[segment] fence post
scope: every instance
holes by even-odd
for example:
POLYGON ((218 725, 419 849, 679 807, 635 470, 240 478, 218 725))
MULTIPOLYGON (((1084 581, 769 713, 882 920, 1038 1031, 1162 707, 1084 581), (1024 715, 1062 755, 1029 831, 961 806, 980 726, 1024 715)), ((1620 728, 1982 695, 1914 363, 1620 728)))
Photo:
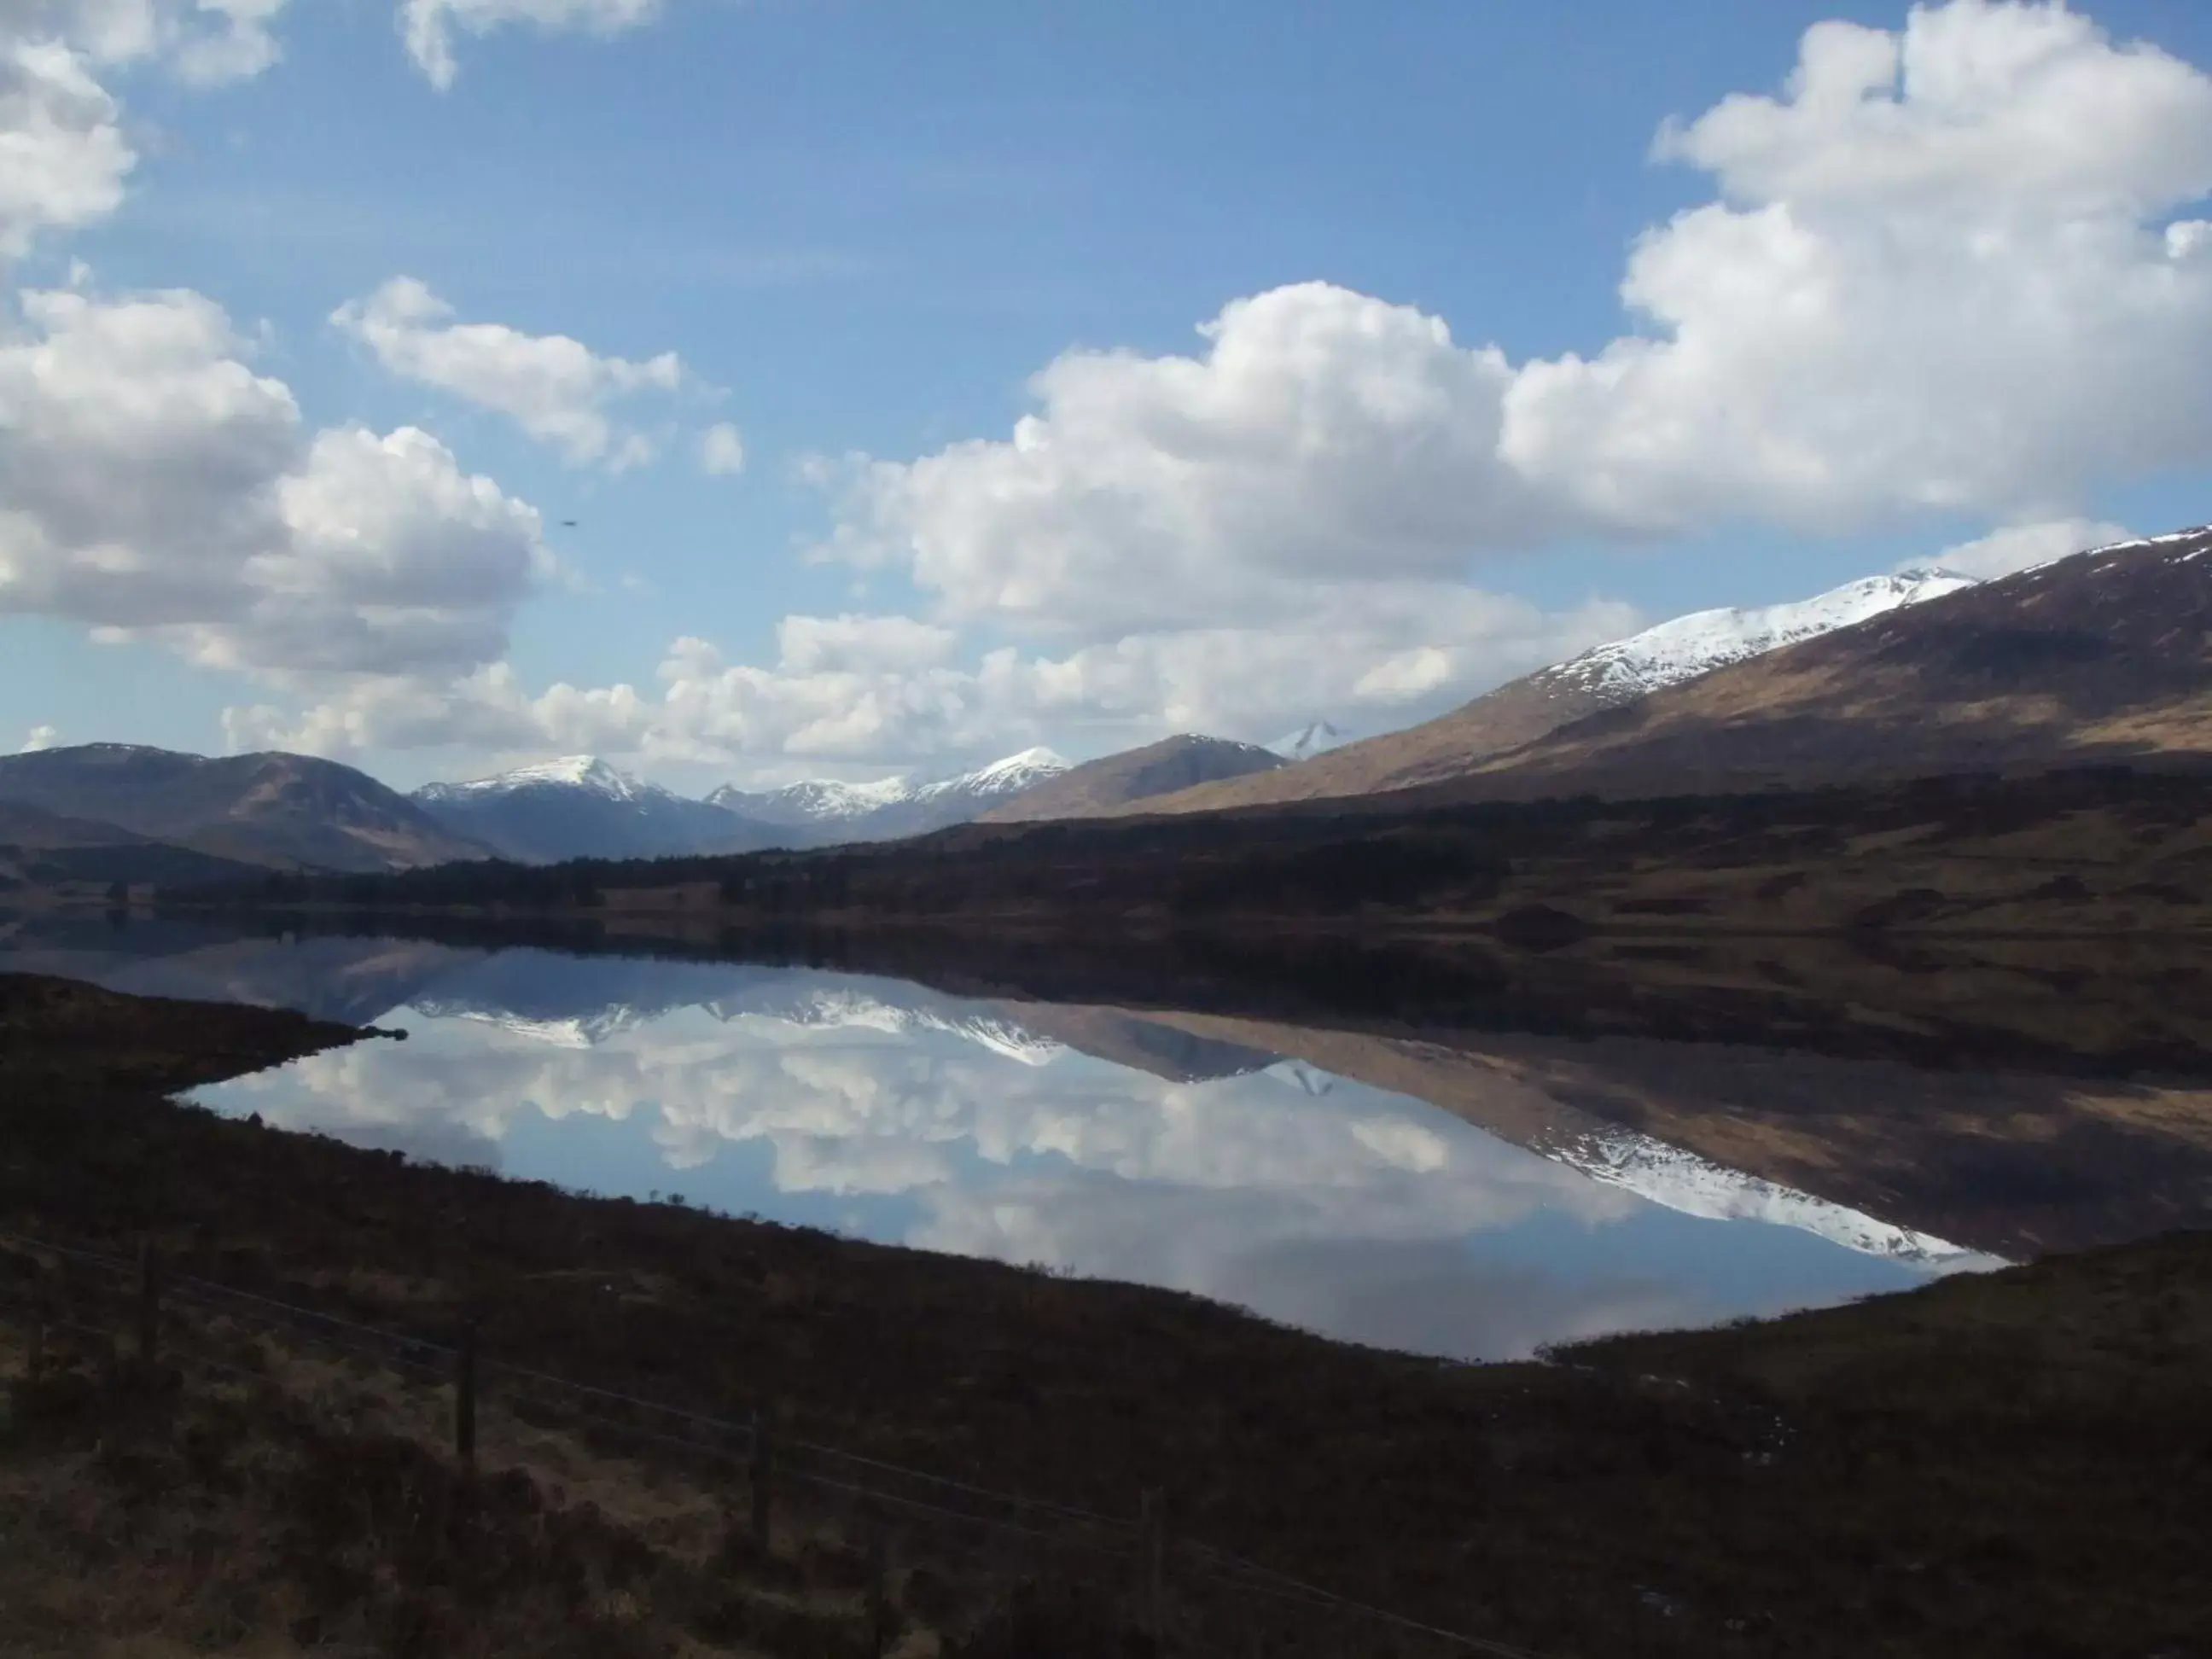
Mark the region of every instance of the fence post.
POLYGON ((456 1454, 461 1462, 472 1470, 476 1456, 477 1368, 477 1327, 472 1320, 461 1328, 456 1356, 454 1425, 456 1454))
POLYGON ((157 1359, 161 1288, 161 1262, 159 1251, 150 1241, 144 1241, 140 1249, 137 1334, 137 1360, 142 1371, 150 1377, 157 1359))
POLYGON ((752 1415, 752 1454, 750 1468, 751 1527, 757 1544, 763 1554, 770 1551, 772 1540, 771 1490, 774 1462, 771 1414, 767 1410, 757 1409, 752 1415))
POLYGON ((869 1650, 874 1659, 883 1659, 892 1640, 892 1613, 890 1596, 888 1520, 881 1504, 871 1503, 865 1518, 868 1534, 868 1595, 869 1650))
POLYGON ((1158 1651, 1164 1646, 1164 1578, 1166 1522, 1164 1493, 1158 1489, 1148 1488, 1143 1491, 1140 1502, 1141 1550, 1139 1569, 1141 1574, 1140 1601, 1142 1628, 1158 1651))

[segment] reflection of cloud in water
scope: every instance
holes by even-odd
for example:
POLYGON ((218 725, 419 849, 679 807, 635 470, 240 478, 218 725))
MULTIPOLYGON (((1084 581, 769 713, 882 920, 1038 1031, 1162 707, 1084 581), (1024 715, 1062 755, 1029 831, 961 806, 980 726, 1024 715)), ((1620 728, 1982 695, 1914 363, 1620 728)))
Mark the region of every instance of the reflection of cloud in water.
POLYGON ((1435 1185, 1383 1181, 1316 1189, 1246 1188, 1202 1193, 1157 1182, 1120 1182, 1071 1170, 984 1189, 943 1188, 928 1194, 929 1213, 908 1241, 927 1248, 1182 1289, 1249 1307, 1271 1319, 1376 1345, 1486 1358, 1524 1356, 1542 1341, 1703 1317, 1702 1298, 1638 1272, 1578 1279, 1520 1262, 1478 1260, 1469 1250, 1469 1236, 1563 1212, 1588 1222, 1573 1191, 1493 1179, 1435 1185))
MULTIPOLYGON (((1641 1198, 1406 1097, 1297 1066, 1182 1082, 1034 1043, 986 1042, 933 1006, 927 1022, 824 1022, 696 1007, 603 1030, 588 1047, 549 1045, 525 1023, 413 1017, 410 1042, 362 1044, 203 1092, 223 1109, 450 1163, 505 1164, 514 1174, 640 1195, 680 1170, 690 1197, 720 1207, 835 1218, 896 1242, 1190 1290, 1349 1339, 1462 1355, 1518 1355, 1541 1341, 1789 1304, 1794 1267, 1721 1294, 1686 1263, 1648 1260, 1634 1240, 1653 1211, 1641 1198), (1556 1246, 1550 1256, 1510 1242, 1532 1226, 1556 1246), (550 1127, 589 1120, 608 1126, 583 1137, 550 1127)), ((1826 1267, 1802 1303, 1904 1280, 1865 1276, 1826 1267)))

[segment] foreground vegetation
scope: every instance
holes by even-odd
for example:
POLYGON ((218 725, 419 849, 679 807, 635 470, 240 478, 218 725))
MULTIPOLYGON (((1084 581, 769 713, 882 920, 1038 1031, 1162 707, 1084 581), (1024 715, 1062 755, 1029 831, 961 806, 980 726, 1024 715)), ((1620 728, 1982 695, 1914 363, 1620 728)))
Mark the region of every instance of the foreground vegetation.
MULTIPOLYGON (((349 1037, 291 1016, 155 1004, 20 978, 0 981, 0 1230, 123 1255, 154 1239, 179 1271, 441 1340, 473 1313, 489 1351, 518 1363, 725 1416, 768 1404, 791 1435, 1123 1516, 1163 1487, 1178 1531, 1430 1621, 1552 1653, 2081 1654, 2184 1652, 2212 1622, 2212 1594, 2191 1541, 2212 1488, 2201 1380, 2212 1359, 2212 1242, 2201 1234, 2071 1258, 1748 1329, 1619 1339, 1567 1352, 1556 1364, 1464 1368, 1332 1345, 1184 1297, 892 1249, 660 1206, 596 1200, 273 1132, 165 1103, 158 1091, 349 1037)), ((846 1638, 802 1614, 851 1589, 852 1543, 830 1528, 750 1558, 727 1480, 541 1434, 486 1441, 487 1483, 462 1483, 416 1428, 435 1405, 393 1391, 372 1365, 336 1378, 272 1343, 240 1392, 168 1392, 127 1422, 100 1404, 90 1357, 14 1389, 1 1459, 0 1626, 25 1653, 94 1652, 112 1640, 278 1652, 336 1637, 391 1653, 834 1652, 846 1638)), ((982 1579, 902 1577, 902 1652, 1127 1652, 1121 1575, 1059 1562, 982 1579)), ((1340 1635, 1312 1652, 1415 1651, 1390 1639, 1340 1635)), ((20 1289, 33 1259, 0 1251, 0 1270, 20 1289)))

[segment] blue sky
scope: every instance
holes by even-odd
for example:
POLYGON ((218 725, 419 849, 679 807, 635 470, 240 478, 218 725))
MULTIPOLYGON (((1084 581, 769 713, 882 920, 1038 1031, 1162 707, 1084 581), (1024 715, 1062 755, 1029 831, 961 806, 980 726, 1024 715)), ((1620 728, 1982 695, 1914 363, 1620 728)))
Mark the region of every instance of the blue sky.
POLYGON ((406 784, 585 748, 677 783, 943 770, 1042 741, 1079 757, 1192 726, 1261 740, 1317 717, 1362 732, 1407 723, 1607 635, 1695 607, 1788 599, 1948 548, 1985 571, 2113 532, 2200 521, 2212 408, 2179 370, 2212 344, 2212 266, 2190 231, 2212 175, 2212 13, 2178 0, 2095 5, 1623 4, 930 5, 888 0, 22 0, 0 9, 0 125, 40 136, 18 196, 0 195, 9 301, 0 368, 1 738, 317 748, 406 784), (742 440, 742 471, 701 466, 702 434, 725 425, 742 440), (1212 346, 1195 329, 1240 305, 1212 346))

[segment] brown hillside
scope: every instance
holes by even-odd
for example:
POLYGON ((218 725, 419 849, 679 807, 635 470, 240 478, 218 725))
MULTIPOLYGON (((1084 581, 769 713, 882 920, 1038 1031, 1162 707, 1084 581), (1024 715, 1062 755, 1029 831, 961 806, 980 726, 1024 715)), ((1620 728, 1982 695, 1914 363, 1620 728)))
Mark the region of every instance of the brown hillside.
POLYGON ((1604 684, 1569 680, 1555 675, 1534 675, 1514 681, 1445 715, 1421 725, 1345 745, 1294 765, 1201 784, 1143 801, 1061 811, 1053 817, 1114 816, 1133 811, 1200 811, 1381 793, 1457 775, 1481 759, 1523 745, 1566 724, 1615 705, 1604 684))
POLYGON ((983 816, 982 823, 1006 823, 1101 816, 1117 807, 1218 781, 1268 775, 1285 766, 1280 757, 1256 745, 1185 733, 1085 763, 1044 781, 983 816))
POLYGON ((1419 790, 1430 799, 1515 799, 1583 792, 1620 797, 1808 786, 1849 779, 2112 763, 2189 768, 2212 760, 2212 528, 2075 556, 1904 609, 1731 665, 1617 708, 1572 705, 1574 689, 1541 678, 1516 683, 1432 723, 1347 747, 1264 778, 1202 787, 1106 815, 1200 811, 1419 790))
POLYGON ((94 744, 0 757, 0 801, 67 817, 94 821, 226 859, 279 867, 305 866, 347 872, 378 872, 489 855, 487 848, 445 830, 407 799, 358 770, 328 761, 278 752, 212 758, 133 745, 94 744))
POLYGON ((1616 796, 1802 787, 1851 779, 2116 763, 2192 771, 2212 764, 2212 527, 2063 560, 1782 649, 1589 718, 1475 767, 1437 791, 1447 798, 1510 799, 1577 792, 1616 796))

